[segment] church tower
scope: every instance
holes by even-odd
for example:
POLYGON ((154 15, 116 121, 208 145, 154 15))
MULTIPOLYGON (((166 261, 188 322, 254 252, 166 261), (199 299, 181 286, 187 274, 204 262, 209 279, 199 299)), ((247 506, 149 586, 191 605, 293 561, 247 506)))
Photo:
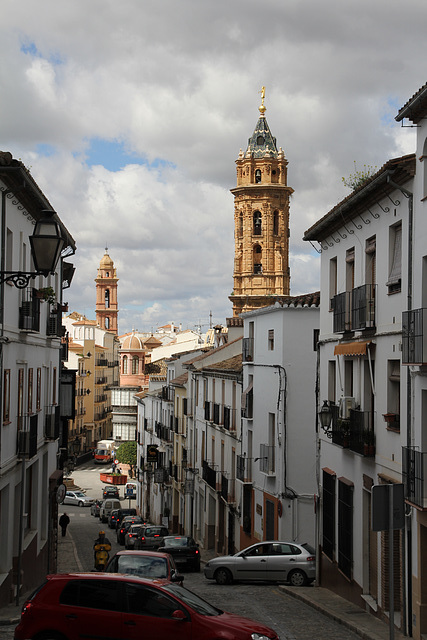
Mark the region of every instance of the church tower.
POLYGON ((98 270, 98 275, 95 280, 96 284, 96 319, 97 323, 101 328, 114 333, 117 335, 118 331, 118 303, 117 298, 118 280, 114 263, 108 254, 108 249, 106 248, 98 270))
POLYGON ((264 105, 265 87, 261 92, 260 116, 245 153, 241 149, 237 161, 237 187, 231 190, 234 196, 235 244, 234 276, 234 286, 233 293, 229 298, 233 305, 233 316, 237 317, 240 313, 273 305, 276 298, 290 295, 289 248, 289 202, 293 189, 287 185, 287 162, 282 148, 277 149, 276 140, 271 133, 265 117, 266 108, 264 105))

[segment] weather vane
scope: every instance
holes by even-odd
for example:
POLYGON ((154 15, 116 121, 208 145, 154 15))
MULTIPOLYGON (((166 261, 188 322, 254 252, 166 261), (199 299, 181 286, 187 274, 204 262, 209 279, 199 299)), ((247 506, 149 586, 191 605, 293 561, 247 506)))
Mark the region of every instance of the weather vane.
POLYGON ((264 115, 266 108, 264 105, 265 93, 265 86, 262 86, 260 93, 261 95, 261 105, 259 108, 261 115, 264 115))

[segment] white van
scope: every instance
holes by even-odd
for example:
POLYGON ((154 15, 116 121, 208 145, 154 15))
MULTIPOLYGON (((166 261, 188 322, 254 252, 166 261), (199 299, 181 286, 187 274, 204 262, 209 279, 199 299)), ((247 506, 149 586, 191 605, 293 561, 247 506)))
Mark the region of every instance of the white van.
POLYGON ((121 503, 119 499, 107 498, 102 503, 100 509, 100 521, 104 523, 107 522, 109 516, 112 510, 121 508, 121 503))

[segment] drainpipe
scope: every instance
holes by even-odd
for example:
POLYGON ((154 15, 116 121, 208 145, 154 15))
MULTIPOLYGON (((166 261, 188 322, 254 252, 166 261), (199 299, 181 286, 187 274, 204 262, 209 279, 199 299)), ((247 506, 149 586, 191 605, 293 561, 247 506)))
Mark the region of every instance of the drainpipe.
MULTIPOLYGON (((402 567, 403 574, 406 578, 407 594, 407 603, 403 605, 404 625, 408 636, 412 637, 412 581, 411 577, 412 567, 412 557, 411 518, 406 516, 405 521, 406 537, 403 538, 403 562, 407 565, 402 567), (406 543, 406 559, 405 556, 405 541, 406 543)), ((392 180, 390 175, 387 175, 387 182, 401 192, 408 200, 408 238, 407 289, 407 310, 412 311, 413 283, 413 193, 399 185, 392 180)), ((412 446, 412 380, 408 366, 406 372, 407 416, 407 420, 406 443, 407 447, 412 446)), ((405 597, 405 588, 403 591, 403 597, 405 597)))

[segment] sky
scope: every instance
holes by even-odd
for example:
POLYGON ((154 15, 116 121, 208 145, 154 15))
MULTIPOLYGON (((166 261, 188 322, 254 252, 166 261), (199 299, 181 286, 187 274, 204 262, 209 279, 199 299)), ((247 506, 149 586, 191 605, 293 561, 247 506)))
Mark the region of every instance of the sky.
POLYGON ((288 161, 288 185, 294 189, 290 212, 290 247, 291 295, 319 290, 320 255, 303 237, 304 231, 350 193, 341 180, 365 165, 379 169, 388 159, 415 152, 415 131, 394 121, 398 111, 427 80, 425 67, 427 7, 425 0, 407 0, 405 4, 381 0, 83 0, 2 0, 0 31, 0 149, 23 161, 77 243, 75 275, 70 289, 63 291, 70 310, 95 318, 95 276, 106 247, 119 277, 119 332, 150 331, 171 321, 187 329, 224 323, 232 314, 234 239, 234 202, 230 190, 236 186, 236 160, 253 132, 259 116, 261 86, 265 86, 266 120, 288 161))

